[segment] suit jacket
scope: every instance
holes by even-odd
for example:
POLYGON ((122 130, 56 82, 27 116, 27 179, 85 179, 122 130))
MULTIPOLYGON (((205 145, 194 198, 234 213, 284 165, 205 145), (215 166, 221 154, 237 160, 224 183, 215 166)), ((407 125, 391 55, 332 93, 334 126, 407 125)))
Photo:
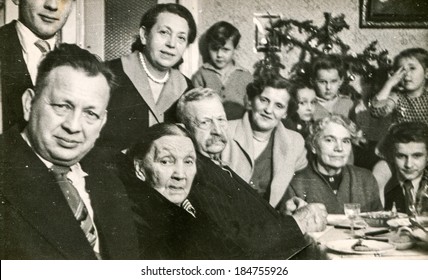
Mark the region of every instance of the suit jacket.
POLYGON ((158 122, 176 122, 176 116, 175 112, 177 99, 186 91, 192 87, 190 81, 176 69, 171 69, 170 76, 163 89, 157 103, 153 99, 148 79, 140 63, 137 51, 127 56, 112 61, 108 63, 116 76, 117 86, 113 88, 108 110, 108 120, 101 133, 101 137, 97 140, 97 145, 113 148, 117 150, 122 150, 129 147, 136 141, 144 137, 146 130, 149 126, 149 111, 153 114, 158 122))
MULTIPOLYGON (((307 163, 306 154, 306 150, 304 146, 304 140, 300 134, 285 128, 281 122, 277 126, 274 135, 272 157, 272 179, 270 187, 270 197, 269 202, 275 208, 283 196, 295 172, 306 167, 307 163)), ((229 122, 229 142, 222 154, 222 160, 228 164, 240 177, 249 182, 252 176, 254 169, 255 160, 253 156, 254 152, 252 130, 249 118, 249 114, 247 111, 242 119, 229 122)))
POLYGON ((21 99, 22 95, 27 88, 33 88, 33 84, 22 53, 22 48, 16 30, 16 20, 10 23, 5 25, 0 28, 0 51, 1 79, 0 83, 1 87, 3 120, 3 131, 5 131, 16 123, 18 123, 22 129, 25 124, 25 120, 23 118, 23 113, 21 99))
MULTIPOLYGON (((1 217, 0 230, 1 236, 0 251, 1 259, 97 259, 83 232, 74 216, 53 175, 39 158, 22 138, 16 127, 1 136, 0 143, 1 217)), ((113 176, 102 164, 103 158, 94 149, 81 163, 83 170, 90 175, 86 177, 86 187, 90 195, 91 205, 94 211, 94 219, 99 235, 101 254, 104 259, 138 259, 138 244, 129 201, 125 191, 119 179, 113 176)))
MULTIPOLYGON (((408 213, 407 203, 403 188, 397 179, 396 172, 393 167, 393 175, 390 179, 385 186, 384 192, 385 198, 385 210, 391 210, 394 202, 396 206, 397 211, 403 213, 408 213)), ((422 212, 418 214, 425 214, 428 210, 428 199, 423 199, 424 195, 428 193, 428 168, 425 170, 417 192, 415 204, 417 211, 422 212)))
POLYGON ((328 183, 321 175, 313 162, 304 169, 296 174, 290 184, 282 203, 293 196, 297 196, 301 198, 306 198, 308 203, 322 203, 326 206, 328 214, 344 214, 343 203, 361 203, 361 212, 377 211, 383 208, 380 200, 378 187, 375 179, 369 170, 350 165, 346 165, 342 170, 342 179, 336 196, 333 192, 328 183))
POLYGON ((190 193, 189 198, 197 209, 202 209, 222 230, 233 241, 241 247, 251 259, 289 259, 301 251, 311 243, 306 239, 292 216, 281 216, 276 210, 242 179, 228 167, 224 170, 202 154, 198 154, 196 184, 190 193))

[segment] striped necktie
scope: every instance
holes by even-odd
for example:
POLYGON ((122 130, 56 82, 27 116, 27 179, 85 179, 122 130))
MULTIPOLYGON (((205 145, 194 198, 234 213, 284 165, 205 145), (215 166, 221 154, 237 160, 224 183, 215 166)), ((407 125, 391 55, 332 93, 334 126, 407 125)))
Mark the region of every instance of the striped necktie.
POLYGON ((51 48, 48 42, 40 39, 38 40, 34 43, 36 47, 38 47, 42 54, 45 55, 51 50, 51 48))
POLYGON ((181 207, 189 213, 195 218, 196 218, 196 211, 188 199, 186 199, 182 202, 181 207))
POLYGON ((67 174, 71 171, 70 167, 63 166, 53 165, 51 169, 52 172, 55 176, 55 178, 69 205, 77 221, 80 222, 80 226, 84 233, 90 245, 94 248, 97 237, 97 234, 87 209, 77 190, 73 185, 71 181, 67 178, 67 174))
POLYGON ((404 181, 403 185, 405 193, 406 206, 407 214, 412 215, 412 216, 416 214, 415 203, 413 193, 414 186, 410 180, 405 180, 407 181, 404 181))

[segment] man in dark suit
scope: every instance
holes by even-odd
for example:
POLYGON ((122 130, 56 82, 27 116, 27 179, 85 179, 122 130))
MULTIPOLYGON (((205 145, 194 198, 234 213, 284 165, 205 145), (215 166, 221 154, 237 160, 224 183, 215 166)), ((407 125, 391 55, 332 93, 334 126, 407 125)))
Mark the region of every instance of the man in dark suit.
POLYGON ((129 259, 138 258, 136 230, 132 219, 131 208, 123 186, 103 164, 105 155, 93 147, 107 119, 107 108, 113 76, 108 68, 93 55, 75 45, 62 44, 47 55, 40 64, 35 90, 27 89, 23 96, 24 119, 29 123, 21 132, 16 125, 0 136, 0 255, 1 259, 129 259))
POLYGON ((420 122, 405 122, 392 126, 389 130, 382 147, 384 153, 391 164, 392 168, 392 177, 385 187, 385 209, 390 210, 394 203, 398 212, 408 213, 409 215, 422 214, 428 214, 428 151, 428 126, 420 122))
POLYGON ((53 49, 57 42, 56 33, 64 26, 73 6, 74 0, 49 1, 29 0, 12 0, 19 7, 19 19, 7 24, 0 28, 0 63, 1 69, 0 92, 2 96, 2 115, 3 131, 11 127, 16 123, 20 123, 21 129, 25 124, 21 103, 21 97, 24 91, 28 88, 33 88, 37 73, 37 66, 44 52, 53 49))
MULTIPOLYGON (((281 215, 239 176, 229 168, 222 163, 219 156, 227 143, 226 133, 227 123, 226 115, 220 99, 217 93, 210 89, 197 88, 182 95, 178 103, 177 111, 178 117, 186 126, 194 138, 199 152, 197 159, 197 173, 196 182, 200 182, 202 187, 194 187, 189 197, 196 207, 204 210, 229 236, 232 240, 245 249, 249 256, 259 259, 285 259, 293 257, 310 244, 303 233, 325 229, 327 212, 323 206, 318 204, 307 205, 303 200, 293 200, 289 202, 290 208, 298 207, 293 216, 281 215)), ((306 259, 312 256, 305 256, 306 259)))

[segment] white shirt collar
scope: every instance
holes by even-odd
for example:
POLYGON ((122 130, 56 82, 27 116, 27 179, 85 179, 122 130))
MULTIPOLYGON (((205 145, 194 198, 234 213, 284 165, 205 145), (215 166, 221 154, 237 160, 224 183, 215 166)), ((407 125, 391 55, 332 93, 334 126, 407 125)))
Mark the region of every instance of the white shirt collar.
MULTIPOLYGON (((81 168, 81 167, 79 163, 77 163, 69 167, 70 168, 72 173, 75 174, 80 177, 85 177, 89 175, 81 168)), ((54 164, 48 161, 42 157, 36 152, 33 150, 34 152, 45 165, 48 169, 51 169, 54 164)), ((32 146, 27 136, 23 131, 21 134, 21 135, 25 142, 32 148, 32 146)))
MULTIPOLYGON (((27 53, 35 46, 34 43, 38 40, 40 40, 40 38, 34 34, 31 30, 22 23, 19 21, 17 21, 16 28, 19 40, 21 44, 23 52, 27 53)), ((54 49, 56 42, 56 36, 51 37, 53 38, 48 39, 44 40, 50 45, 51 50, 54 49)))

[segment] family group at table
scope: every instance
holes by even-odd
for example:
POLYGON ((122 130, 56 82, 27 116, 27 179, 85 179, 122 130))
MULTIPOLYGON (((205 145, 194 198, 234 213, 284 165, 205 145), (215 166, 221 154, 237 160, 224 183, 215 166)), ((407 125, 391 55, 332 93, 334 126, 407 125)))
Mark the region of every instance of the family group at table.
POLYGON ((364 101, 340 92, 349 69, 338 55, 320 55, 311 61, 311 83, 286 79, 270 63, 259 63, 253 75, 233 61, 240 37, 239 31, 228 22, 216 22, 206 33, 209 60, 189 79, 178 70, 184 51, 197 37, 197 27, 190 11, 178 4, 157 4, 141 17, 139 36, 132 46, 132 53, 105 63, 88 51, 72 44, 59 43, 55 35, 63 26, 74 4, 73 0, 52 1, 18 0, 19 19, 0 28, 1 95, 4 133, 0 137, 0 259, 322 259, 326 256, 314 246, 306 233, 321 232, 327 227, 327 214, 343 214, 345 203, 359 203, 361 212, 392 210, 415 216, 428 215, 428 51, 418 48, 404 50, 394 60, 395 71, 371 100, 367 109, 364 101), (394 122, 373 151, 380 160, 370 168, 356 164, 368 143, 355 115, 363 108, 379 118, 391 115, 394 122))

